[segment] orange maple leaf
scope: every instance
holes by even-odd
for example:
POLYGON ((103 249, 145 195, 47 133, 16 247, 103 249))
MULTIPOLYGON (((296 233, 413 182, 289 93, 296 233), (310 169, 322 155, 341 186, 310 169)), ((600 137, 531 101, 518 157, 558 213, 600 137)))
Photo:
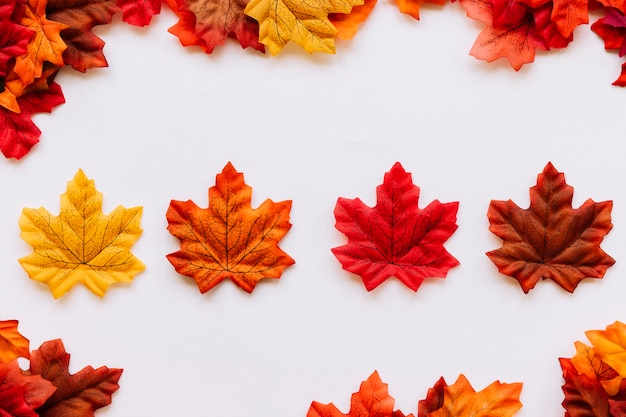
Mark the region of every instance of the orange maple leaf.
POLYGON ((400 12, 407 14, 418 20, 420 19, 419 11, 422 5, 426 4, 441 5, 445 4, 447 0, 396 0, 400 12))
POLYGON ((516 413, 522 406, 519 397, 522 387, 522 383, 515 383, 509 384, 496 381, 491 384, 484 389, 478 392, 475 391, 465 376, 461 374, 453 385, 444 387, 444 397, 442 407, 433 412, 428 414, 428 417, 488 417, 492 416, 505 417, 509 417, 516 413))
POLYGON ((29 348, 29 340, 19 333, 17 329, 18 324, 18 320, 6 320, 4 321, 0 321, 0 363, 6 363, 18 357, 29 358, 30 353, 29 348))
POLYGON ((209 207, 204 210, 191 201, 171 201, 166 215, 170 233, 181 241, 181 250, 166 256, 178 272, 194 279, 203 294, 227 278, 232 279, 235 284, 250 293, 261 278, 279 278, 285 268, 296 262, 278 247, 278 242, 290 228, 289 217, 291 200, 275 203, 268 199, 256 209, 251 208, 252 188, 246 185, 242 173, 238 173, 229 161, 220 175, 216 175, 216 185, 209 189, 209 207))
POLYGON ((358 30, 358 26, 367 19, 377 2, 377 0, 365 0, 363 4, 352 8, 351 12, 347 14, 339 13, 333 13, 329 14, 329 19, 337 30, 337 37, 343 40, 349 40, 355 35, 358 30))

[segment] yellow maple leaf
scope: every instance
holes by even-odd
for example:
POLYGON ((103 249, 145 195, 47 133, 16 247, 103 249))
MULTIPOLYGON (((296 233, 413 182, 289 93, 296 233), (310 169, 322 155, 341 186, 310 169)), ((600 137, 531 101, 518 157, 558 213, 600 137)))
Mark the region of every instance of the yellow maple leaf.
POLYGON ((618 321, 606 327, 606 330, 592 330, 585 332, 594 349, 594 354, 614 370, 615 370, 621 379, 626 378, 626 325, 618 321))
POLYGON ((310 53, 317 51, 329 53, 335 53, 335 37, 338 31, 328 18, 329 13, 350 13, 352 7, 364 4, 364 0, 313 0, 304 2, 299 0, 251 0, 245 8, 245 14, 253 18, 259 22, 259 41, 267 46, 272 55, 277 55, 289 41, 294 41, 310 53))
POLYGON ((519 397, 522 387, 522 383, 516 383, 508 384, 495 381, 484 389, 478 392, 474 390, 465 376, 461 374, 455 383, 444 388, 444 396, 443 405, 438 409, 427 416, 432 417, 509 417, 516 413, 522 406, 519 397))
POLYGON ((81 169, 67 185, 67 192, 61 195, 60 212, 59 216, 52 215, 44 208, 34 209, 24 208, 18 223, 22 231, 20 236, 34 248, 34 252, 18 260, 31 279, 48 284, 55 298, 59 298, 80 281, 97 295, 103 296, 111 283, 118 282, 130 282, 135 274, 145 269, 145 265, 130 252, 130 248, 141 234, 140 221, 143 207, 126 208, 119 206, 108 215, 102 214, 102 194, 95 189, 94 181, 87 178, 81 169))

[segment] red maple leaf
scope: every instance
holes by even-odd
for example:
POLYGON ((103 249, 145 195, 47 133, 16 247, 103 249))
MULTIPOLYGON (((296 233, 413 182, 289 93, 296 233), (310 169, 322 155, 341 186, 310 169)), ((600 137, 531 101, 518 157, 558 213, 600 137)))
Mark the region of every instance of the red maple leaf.
MULTIPOLYGON (((601 37, 607 50, 617 49, 620 57, 626 55, 626 17, 622 11, 614 8, 607 8, 606 16, 596 21, 590 28, 601 37)), ((626 63, 624 63, 619 77, 613 83, 613 85, 626 86, 626 63)))
POLYGON ((562 387, 565 397, 562 404, 566 411, 566 415, 573 417, 592 417, 609 416, 609 397, 597 378, 590 377, 584 374, 579 374, 570 359, 563 358, 559 358, 565 383, 562 387))
POLYGON ((347 415, 337 409, 334 404, 323 404, 314 401, 311 405, 306 417, 414 417, 412 414, 405 416, 400 410, 393 410, 395 401, 388 393, 388 387, 386 383, 383 383, 376 371, 366 380, 361 383, 359 391, 352 395, 351 400, 350 410, 347 415))
POLYGON ((0 416, 5 417, 38 417, 39 415, 34 410, 42 405, 55 391, 55 387, 49 382, 39 376, 25 374, 20 368, 16 359, 4 363, 0 363, 0 416))
POLYGON ((65 350, 62 341, 57 339, 43 343, 39 349, 31 352, 30 369, 31 374, 40 376, 49 381, 55 386, 56 390, 45 403, 36 409, 39 417, 56 417, 60 416, 75 417, 94 417, 94 411, 111 403, 111 396, 119 388, 118 381, 122 373, 121 369, 102 367, 95 369, 89 366, 72 375, 68 371, 70 356, 65 350))
POLYGON ((16 1, 12 0, 8 0, 0 4, 0 78, 6 77, 9 71, 8 66, 10 60, 18 56, 26 53, 27 49, 27 44, 31 38, 34 32, 30 29, 18 24, 15 18, 16 1))
POLYGON ((39 140, 41 132, 33 122, 32 119, 33 114, 44 112, 51 112, 54 107, 65 102, 63 94, 59 85, 53 82, 47 88, 37 89, 27 92, 16 99, 22 112, 16 113, 11 111, 0 106, 0 124, 3 128, 0 131, 0 149, 5 157, 19 159, 26 155, 30 150, 39 140))
POLYGON ((558 172, 549 162, 543 172, 538 175, 536 186, 530 188, 530 207, 523 210, 510 200, 506 201, 491 201, 488 212, 491 231, 503 240, 503 247, 486 253, 502 274, 511 276, 518 280, 525 294, 541 279, 552 279, 567 291, 572 292, 583 278, 602 278, 607 268, 616 262, 599 247, 604 236, 612 229, 611 217, 612 201, 596 203, 589 198, 579 209, 572 209, 573 188, 565 183, 564 174, 558 172))
POLYGON ((132 25, 139 26, 145 26, 149 24, 153 16, 159 14, 161 9, 161 0, 117 0, 117 4, 122 10, 124 21, 132 25))
POLYGON ((361 276, 367 290, 370 291, 393 275, 415 292, 425 277, 445 277, 449 269, 460 263, 446 251, 443 244, 457 228, 456 221, 458 202, 443 204, 436 200, 423 209, 418 209, 419 188, 412 183, 411 174, 406 172, 400 163, 396 163, 389 172, 385 174, 383 184, 377 187, 377 205, 372 208, 368 207, 358 198, 351 200, 339 197, 334 211, 337 222, 335 227, 348 237, 348 244, 332 249, 344 269, 361 276))
POLYGON ((195 45, 199 46, 208 54, 212 53, 214 48, 224 44, 228 37, 236 39, 244 49, 249 46, 264 53, 264 45, 259 42, 259 26, 257 21, 243 13, 249 0, 168 0, 167 4, 179 16, 179 21, 168 31, 178 37, 182 45, 186 46, 195 45))
POLYGON ((69 27, 61 31, 61 37, 67 45, 67 49, 63 53, 64 64, 70 65, 77 70, 83 72, 90 68, 108 66, 102 50, 105 42, 91 31, 96 26, 110 23, 114 14, 121 10, 117 5, 115 0, 49 0, 46 9, 48 19, 65 24, 69 27))

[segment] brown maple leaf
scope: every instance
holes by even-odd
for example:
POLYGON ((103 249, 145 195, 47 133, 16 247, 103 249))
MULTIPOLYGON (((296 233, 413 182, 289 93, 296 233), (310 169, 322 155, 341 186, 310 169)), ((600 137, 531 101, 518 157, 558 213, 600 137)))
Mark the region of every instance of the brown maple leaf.
POLYGON ((579 209, 572 209, 573 188, 565 183, 564 174, 558 172, 550 162, 538 176, 537 185, 530 189, 530 207, 523 210, 510 200, 506 201, 492 201, 489 207, 488 214, 491 231, 503 240, 503 247, 486 253, 502 274, 511 276, 518 280, 525 294, 541 279, 551 279, 571 293, 582 279, 589 278, 602 278, 607 268, 614 264, 614 260, 599 247, 604 236, 612 229, 611 217, 612 201, 596 203, 589 198, 579 209))
POLYGON ((229 278, 247 292, 251 292, 259 280, 265 278, 279 278, 285 268, 293 264, 294 260, 278 247, 278 242, 290 228, 289 215, 291 200, 275 203, 268 199, 257 210, 251 207, 252 189, 244 183, 243 174, 237 172, 230 161, 216 178, 216 185, 209 189, 209 207, 204 210, 191 201, 172 201, 167 211, 168 231, 182 242, 180 251, 167 255, 168 259, 179 273, 194 278, 201 292, 205 293, 223 280, 229 278))

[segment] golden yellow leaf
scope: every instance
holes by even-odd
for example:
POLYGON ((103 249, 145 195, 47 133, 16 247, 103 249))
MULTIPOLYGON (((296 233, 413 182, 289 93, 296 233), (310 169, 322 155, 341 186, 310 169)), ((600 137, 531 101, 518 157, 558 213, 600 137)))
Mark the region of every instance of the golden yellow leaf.
POLYGON ((335 37, 338 31, 328 18, 329 13, 341 13, 348 14, 354 6, 362 5, 365 0, 313 0, 304 2, 299 0, 251 0, 245 8, 245 14, 253 18, 259 22, 259 41, 267 46, 272 55, 277 55, 289 41, 294 41, 310 53, 317 51, 335 54, 335 37))
POLYGON ((615 370, 621 379, 626 378, 626 325, 618 321, 606 327, 606 330, 590 330, 585 333, 594 348, 595 355, 599 358, 614 370, 615 370))
POLYGON ((509 417, 516 413, 522 406, 519 397, 522 387, 522 383, 516 383, 508 384, 495 381, 484 389, 478 392, 474 390, 465 376, 461 374, 455 383, 444 388, 444 396, 443 405, 438 409, 427 416, 430 417, 509 417))
POLYGON ((118 282, 130 282, 135 274, 145 269, 145 265, 130 252, 130 248, 141 234, 140 221, 142 207, 127 208, 119 206, 108 215, 102 214, 102 194, 95 189, 94 181, 87 178, 81 169, 68 184, 67 192, 61 195, 60 216, 53 216, 44 208, 34 209, 24 208, 19 221, 22 238, 35 249, 33 253, 19 260, 31 279, 48 284, 55 298, 62 296, 77 283, 81 282, 97 295, 103 296, 111 283, 118 282))

